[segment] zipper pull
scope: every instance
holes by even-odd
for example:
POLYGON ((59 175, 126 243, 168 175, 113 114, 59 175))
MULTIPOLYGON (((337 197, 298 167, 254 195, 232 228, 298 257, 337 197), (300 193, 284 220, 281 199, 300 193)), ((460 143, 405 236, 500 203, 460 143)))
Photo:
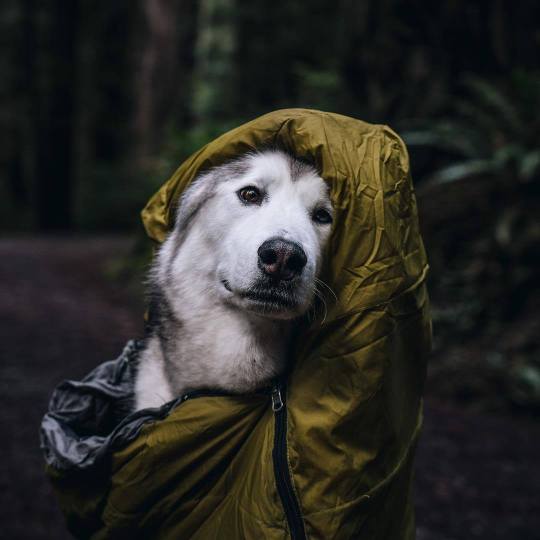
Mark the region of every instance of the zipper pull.
POLYGON ((275 413, 276 412, 280 411, 283 407, 284 405, 281 394, 281 390, 279 385, 275 385, 272 389, 271 394, 272 405, 272 409, 275 413))

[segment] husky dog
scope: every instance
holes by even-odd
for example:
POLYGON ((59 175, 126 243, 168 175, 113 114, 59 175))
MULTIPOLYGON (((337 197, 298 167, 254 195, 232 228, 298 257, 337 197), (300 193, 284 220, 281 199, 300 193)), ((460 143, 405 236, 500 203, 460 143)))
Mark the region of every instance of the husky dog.
POLYGON ((159 406, 189 390, 214 388, 236 393, 249 392, 268 383, 284 369, 287 349, 294 321, 309 309, 314 299, 323 250, 330 234, 332 210, 327 186, 314 168, 281 151, 268 150, 249 154, 204 173, 195 180, 180 200, 173 229, 157 253, 149 278, 152 302, 153 320, 140 360, 135 386, 135 409, 159 406))

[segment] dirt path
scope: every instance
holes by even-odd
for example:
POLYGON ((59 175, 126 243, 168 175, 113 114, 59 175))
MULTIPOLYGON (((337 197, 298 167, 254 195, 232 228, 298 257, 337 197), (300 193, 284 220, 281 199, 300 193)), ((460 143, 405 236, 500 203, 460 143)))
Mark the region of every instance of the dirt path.
POLYGON ((5 457, 0 460, 0 535, 12 539, 61 539, 70 537, 64 530, 63 521, 43 472, 43 461, 38 446, 38 427, 52 389, 62 379, 82 376, 100 362, 117 356, 127 338, 139 336, 142 330, 139 313, 130 306, 127 297, 104 279, 102 274, 103 262, 127 250, 126 240, 77 238, 61 239, 0 240, 0 401, 1 419, 5 457))
MULTIPOLYGON (((115 357, 127 339, 142 335, 141 308, 135 305, 121 286, 112 284, 103 277, 103 264, 128 251, 130 242, 120 238, 29 238, 0 241, 0 428, 3 435, 3 457, 0 461, 0 536, 12 539, 69 539, 52 493, 43 475, 43 463, 38 446, 38 426, 52 388, 62 379, 82 376, 99 362, 115 357)), ((417 459, 418 540, 459 540, 478 539, 537 540, 540 536, 540 501, 537 490, 540 480, 540 469, 537 458, 540 427, 531 421, 468 414, 453 406, 428 399, 426 410, 426 424, 417 459)))

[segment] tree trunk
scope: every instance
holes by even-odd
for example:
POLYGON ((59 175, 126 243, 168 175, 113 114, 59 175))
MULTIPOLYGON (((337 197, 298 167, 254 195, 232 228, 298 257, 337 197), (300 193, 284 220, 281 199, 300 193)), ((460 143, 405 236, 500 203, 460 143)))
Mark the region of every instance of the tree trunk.
POLYGON ((72 194, 74 151, 75 99, 77 88, 77 37, 79 9, 79 1, 52 0, 44 30, 45 43, 42 72, 47 74, 42 79, 44 90, 41 96, 37 121, 36 178, 36 212, 38 225, 41 230, 66 230, 72 227, 72 194))
POLYGON ((176 120, 185 123, 189 116, 189 100, 196 26, 196 0, 143 0, 143 20, 144 28, 140 31, 143 36, 140 68, 137 83, 137 109, 135 115, 135 121, 138 143, 138 157, 141 161, 155 153, 164 134, 164 125, 176 120))

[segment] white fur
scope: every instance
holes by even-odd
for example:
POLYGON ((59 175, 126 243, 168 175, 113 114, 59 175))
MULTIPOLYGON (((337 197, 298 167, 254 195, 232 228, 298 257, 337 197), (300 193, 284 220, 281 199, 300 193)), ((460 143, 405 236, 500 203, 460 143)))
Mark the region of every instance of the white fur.
POLYGON ((330 225, 314 222, 313 210, 317 208, 331 209, 327 186, 312 168, 296 166, 290 157, 277 150, 248 155, 233 164, 215 168, 195 181, 181 200, 175 227, 158 252, 151 279, 162 295, 170 310, 149 338, 142 354, 135 388, 137 409, 158 406, 189 390, 200 388, 218 388, 233 392, 249 392, 268 382, 283 370, 290 332, 294 319, 306 312, 313 302, 316 276, 319 270, 322 251, 330 233, 330 225), (293 307, 262 305, 241 295, 261 280, 257 250, 262 243, 271 237, 280 237, 300 244, 307 257, 307 263, 300 276, 294 280, 294 295, 298 304, 293 307), (238 197, 238 191, 245 186, 255 186, 266 194, 261 205, 245 205, 238 197))

